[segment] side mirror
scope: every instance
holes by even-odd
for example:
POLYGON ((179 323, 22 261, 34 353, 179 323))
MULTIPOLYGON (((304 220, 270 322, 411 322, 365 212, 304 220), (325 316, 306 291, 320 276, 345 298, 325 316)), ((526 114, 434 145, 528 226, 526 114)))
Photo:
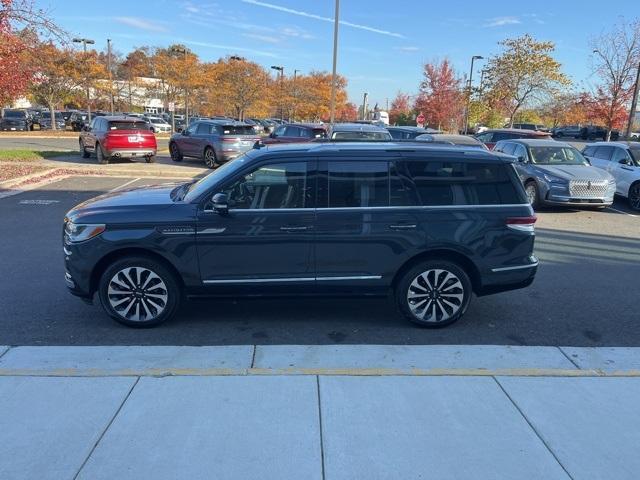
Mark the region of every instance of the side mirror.
POLYGON ((619 163, 624 165, 631 166, 632 164, 631 160, 627 158, 619 160, 619 163))
POLYGON ((213 208, 217 213, 222 214, 227 214, 229 210, 228 203, 228 196, 224 193, 216 193, 212 198, 212 204, 213 208))
POLYGON ((184 129, 183 129, 181 133, 184 136, 189 136, 189 134, 190 134, 188 130, 184 129))
POLYGON ((523 163, 527 163, 526 158, 526 157, 521 155, 517 157, 518 161, 518 162, 523 163))
POLYGON ((269 134, 269 137, 271 138, 275 138, 278 136, 274 133, 276 132, 273 132, 269 134))

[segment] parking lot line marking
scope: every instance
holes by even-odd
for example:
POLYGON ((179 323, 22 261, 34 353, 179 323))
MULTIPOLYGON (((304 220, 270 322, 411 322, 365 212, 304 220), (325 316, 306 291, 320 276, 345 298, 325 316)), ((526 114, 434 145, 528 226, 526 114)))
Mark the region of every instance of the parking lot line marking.
POLYGON ((110 193, 121 190, 122 189, 135 182, 141 179, 140 177, 129 181, 121 185, 110 190, 109 189, 109 193, 110 193))
POLYGON ((638 215, 632 214, 629 213, 621 210, 619 210, 613 207, 606 207, 609 209, 614 211, 618 213, 624 214, 633 217, 638 217, 638 215))

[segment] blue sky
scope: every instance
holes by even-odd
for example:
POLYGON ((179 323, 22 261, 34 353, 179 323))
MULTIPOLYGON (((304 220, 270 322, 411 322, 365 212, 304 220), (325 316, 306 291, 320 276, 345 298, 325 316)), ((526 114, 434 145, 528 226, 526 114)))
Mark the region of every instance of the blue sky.
MULTIPOLYGON (((580 86, 591 86, 589 40, 616 22, 620 13, 637 11, 637 0, 618 0, 612 8, 597 0, 538 0, 534 2, 490 1, 341 0, 338 69, 349 81, 348 93, 352 101, 360 102, 364 91, 369 92, 371 105, 391 100, 399 90, 412 94, 416 93, 422 77, 422 65, 428 61, 449 58, 458 72, 467 74, 471 55, 489 56, 499 51, 497 41, 529 32, 538 39, 556 42, 556 57, 563 65, 563 70, 580 86)), ((215 60, 228 54, 239 54, 266 66, 283 65, 288 76, 296 69, 304 73, 313 70, 331 70, 334 0, 133 0, 80 1, 74 0, 37 0, 38 6, 47 9, 61 26, 73 34, 95 39, 99 49, 106 47, 106 39, 111 37, 115 50, 126 53, 137 45, 165 46, 171 43, 184 43, 204 60, 215 60)), ((479 79, 480 62, 474 76, 479 79)))

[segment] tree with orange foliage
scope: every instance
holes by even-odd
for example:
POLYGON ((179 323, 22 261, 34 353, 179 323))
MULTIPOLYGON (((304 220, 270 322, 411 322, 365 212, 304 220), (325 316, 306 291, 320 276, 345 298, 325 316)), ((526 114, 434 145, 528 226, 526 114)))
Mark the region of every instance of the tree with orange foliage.
POLYGON ((408 125, 412 120, 412 109, 410 105, 410 96, 399 91, 391 103, 389 114, 389 120, 391 125, 408 125))
POLYGON ((438 63, 429 63, 424 66, 424 79, 420 86, 420 92, 415 104, 415 109, 423 113, 429 126, 440 130, 457 131, 461 121, 463 112, 463 102, 464 98, 460 80, 456 75, 449 61, 446 59, 438 63))

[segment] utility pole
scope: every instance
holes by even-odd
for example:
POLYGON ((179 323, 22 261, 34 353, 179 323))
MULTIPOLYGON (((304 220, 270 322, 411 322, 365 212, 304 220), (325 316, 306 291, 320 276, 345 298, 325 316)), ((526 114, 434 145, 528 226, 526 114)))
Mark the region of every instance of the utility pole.
POLYGON ((628 141, 631 137, 637 106, 637 104, 640 87, 640 64, 639 64, 636 78, 634 90, 628 122, 626 132, 626 137, 628 141))
POLYGON ((333 49, 332 81, 331 89, 330 112, 330 124, 333 125, 335 120, 335 103, 337 84, 337 78, 336 74, 337 64, 338 32, 339 26, 339 0, 335 0, 334 28, 333 49))
POLYGON ((107 65, 108 73, 110 88, 110 102, 111 114, 114 115, 114 106, 113 83, 112 77, 111 58, 111 39, 107 39, 107 65))
POLYGON ((464 132, 465 136, 468 132, 469 113, 471 97, 472 89, 472 81, 474 61, 483 59, 484 57, 478 55, 474 55, 471 59, 471 66, 468 87, 468 95, 466 105, 464 121, 464 132))
MULTIPOLYGON (((75 43, 82 43, 84 51, 86 58, 87 48, 87 44, 93 45, 95 42, 94 40, 85 38, 74 38, 71 40, 75 43)), ((90 93, 90 89, 87 81, 85 82, 87 102, 88 122, 91 123, 91 114, 90 93)))

